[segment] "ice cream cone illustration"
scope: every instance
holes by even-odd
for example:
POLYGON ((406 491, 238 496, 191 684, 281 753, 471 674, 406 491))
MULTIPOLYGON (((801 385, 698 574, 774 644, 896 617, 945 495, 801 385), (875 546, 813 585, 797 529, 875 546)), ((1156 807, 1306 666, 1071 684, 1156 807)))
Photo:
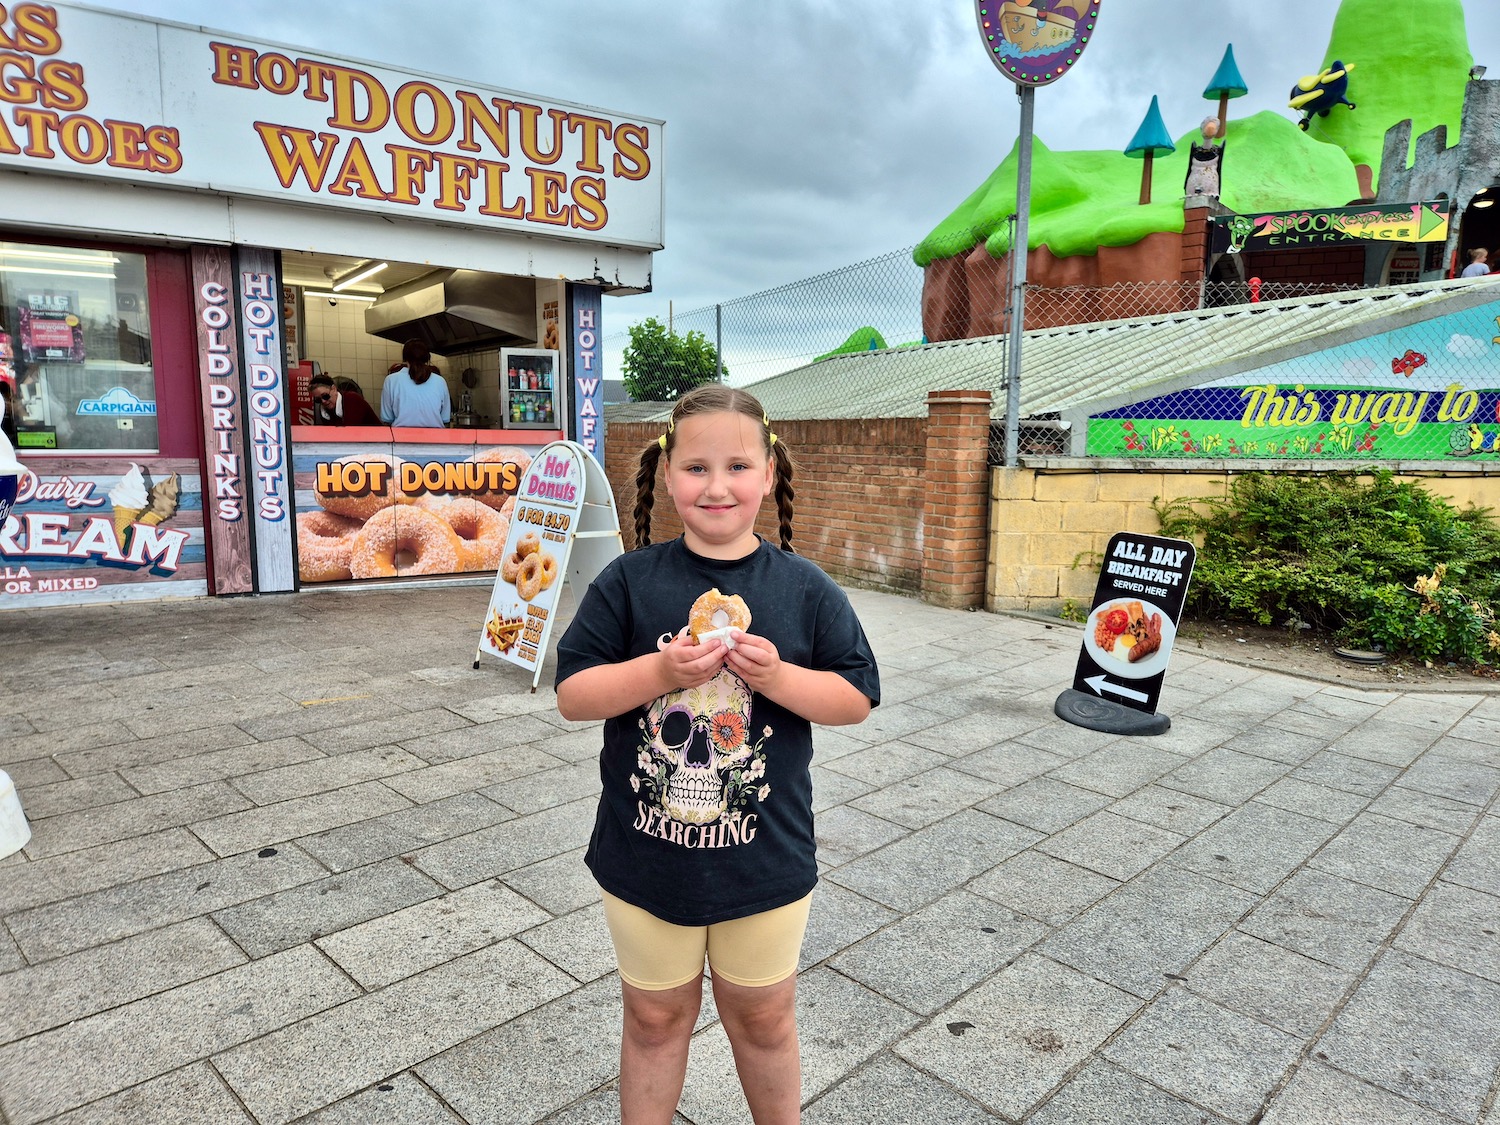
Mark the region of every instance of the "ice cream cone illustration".
POLYGON ((148 506, 149 499, 140 465, 132 464, 129 471, 123 475, 120 481, 108 494, 113 508, 113 524, 116 537, 122 549, 126 548, 130 529, 148 506))
POLYGON ((149 492, 148 503, 136 522, 153 526, 159 524, 175 515, 178 509, 180 484, 178 475, 174 473, 164 480, 154 485, 149 492))

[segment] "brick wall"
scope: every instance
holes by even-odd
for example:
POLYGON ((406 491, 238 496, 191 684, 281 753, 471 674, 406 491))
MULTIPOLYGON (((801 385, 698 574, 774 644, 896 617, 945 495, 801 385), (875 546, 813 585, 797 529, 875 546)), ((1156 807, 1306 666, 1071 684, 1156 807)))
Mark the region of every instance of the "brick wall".
MULTIPOLYGON (((989 475, 987 465, 990 400, 989 392, 935 391, 929 398, 930 418, 859 420, 773 420, 773 428, 796 461, 793 547, 843 583, 914 595, 947 606, 980 606, 984 598, 987 545, 989 475)), ((641 450, 661 436, 662 425, 611 421, 606 436, 606 473, 614 489, 626 550, 634 548, 635 479, 641 450)), ((652 542, 661 542, 682 532, 658 468, 651 528, 652 542)), ((774 498, 767 498, 756 529, 771 542, 779 542, 774 498)))
MULTIPOLYGON (((984 607, 991 610, 1018 609, 1055 613, 1068 599, 1083 607, 1091 603, 1099 572, 1099 560, 1111 534, 1121 531, 1158 535, 1160 527, 1152 501, 1224 496, 1235 472, 1208 470, 1101 469, 1080 462, 1078 469, 990 469, 990 543, 984 607)), ((1424 489, 1461 507, 1497 507, 1500 503, 1500 478, 1481 472, 1396 475, 1397 480, 1420 480, 1424 489)))

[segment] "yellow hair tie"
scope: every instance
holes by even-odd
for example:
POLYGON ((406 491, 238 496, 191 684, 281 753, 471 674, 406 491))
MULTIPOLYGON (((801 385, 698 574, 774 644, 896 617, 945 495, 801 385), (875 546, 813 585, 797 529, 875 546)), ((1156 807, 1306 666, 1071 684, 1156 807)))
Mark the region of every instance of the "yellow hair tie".
POLYGON ((769 445, 774 446, 777 441, 777 436, 773 431, 769 435, 769 445))
POLYGON ((658 437, 658 443, 662 450, 665 451, 667 444, 667 435, 664 433, 658 437))

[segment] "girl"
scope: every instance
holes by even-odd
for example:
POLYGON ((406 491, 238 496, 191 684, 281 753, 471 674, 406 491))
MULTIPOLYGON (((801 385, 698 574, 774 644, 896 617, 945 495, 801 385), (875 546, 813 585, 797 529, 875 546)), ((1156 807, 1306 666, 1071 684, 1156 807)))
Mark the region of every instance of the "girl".
POLYGON ((824 573, 791 551, 793 465, 760 404, 745 391, 708 383, 682 396, 665 433, 641 455, 635 516, 639 548, 613 561, 590 587, 558 649, 557 695, 560 713, 570 720, 606 719, 601 764, 603 791, 586 861, 599 884, 619 966, 624 1002, 620 1089, 623 1125, 667 1125, 680 1099, 707 956, 717 1007, 755 1125, 779 1125, 800 1120, 800 1066, 795 1018, 795 973, 817 873, 811 800, 811 725, 858 724, 879 700, 878 673, 867 639, 845 595, 824 573), (697 644, 686 626, 695 599, 712 588, 741 596, 752 614, 749 628, 697 644), (650 521, 658 463, 664 457, 666 487, 684 526, 682 537, 651 546, 650 521), (775 490, 781 549, 758 537, 753 528, 763 500, 775 490))

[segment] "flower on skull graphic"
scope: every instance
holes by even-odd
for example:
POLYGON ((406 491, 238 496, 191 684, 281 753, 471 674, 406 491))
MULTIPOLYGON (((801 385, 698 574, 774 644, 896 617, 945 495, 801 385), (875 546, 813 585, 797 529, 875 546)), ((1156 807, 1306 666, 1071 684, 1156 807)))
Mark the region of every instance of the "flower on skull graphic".
POLYGON ((632 774, 631 787, 658 806, 668 818, 687 824, 706 825, 741 810, 753 797, 764 802, 771 788, 762 781, 766 769, 764 743, 771 732, 768 726, 756 742, 750 742, 751 689, 725 666, 706 684, 669 693, 650 704, 640 725, 645 741, 635 764, 641 775, 632 774))

